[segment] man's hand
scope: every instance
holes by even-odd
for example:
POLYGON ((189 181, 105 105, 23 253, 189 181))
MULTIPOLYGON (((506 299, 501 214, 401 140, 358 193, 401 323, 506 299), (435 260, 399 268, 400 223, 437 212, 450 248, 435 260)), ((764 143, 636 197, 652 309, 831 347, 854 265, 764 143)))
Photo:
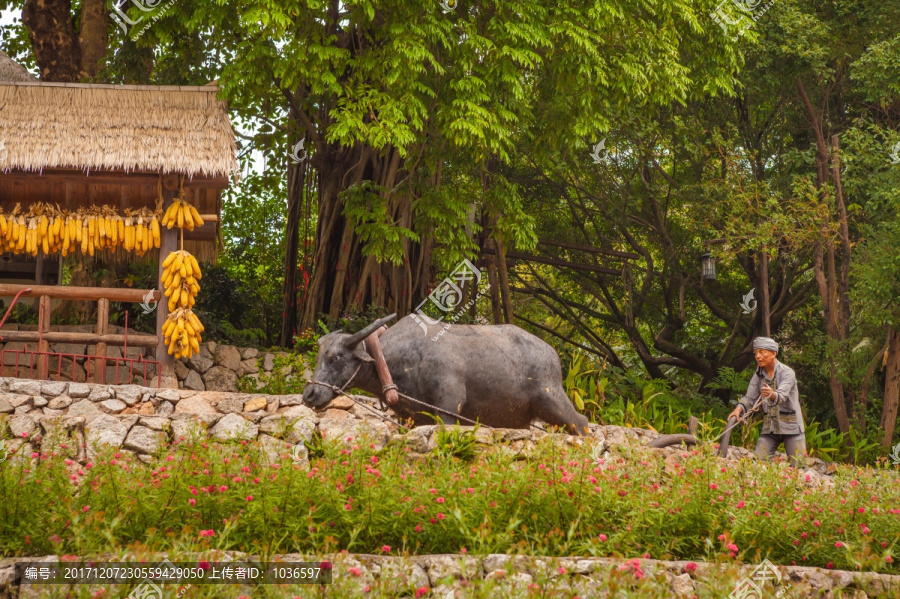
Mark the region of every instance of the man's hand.
POLYGON ((733 419, 731 418, 739 419, 741 415, 743 412, 743 407, 739 405, 735 409, 728 417, 728 420, 733 419))
POLYGON ((777 394, 774 390, 766 384, 764 383, 761 389, 761 395, 767 399, 771 399, 777 394))

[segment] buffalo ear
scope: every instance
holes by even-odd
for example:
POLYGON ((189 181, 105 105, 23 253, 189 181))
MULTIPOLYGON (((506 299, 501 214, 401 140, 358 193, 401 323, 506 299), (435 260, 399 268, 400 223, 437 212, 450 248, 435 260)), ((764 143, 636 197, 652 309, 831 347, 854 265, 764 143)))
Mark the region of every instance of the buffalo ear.
POLYGON ((354 357, 364 362, 374 362, 374 358, 365 350, 361 346, 357 346, 353 352, 354 357))
POLYGON ((354 348, 367 337, 372 333, 391 320, 395 318, 398 314, 394 313, 390 315, 377 320, 358 332, 348 336, 344 341, 345 348, 354 348))

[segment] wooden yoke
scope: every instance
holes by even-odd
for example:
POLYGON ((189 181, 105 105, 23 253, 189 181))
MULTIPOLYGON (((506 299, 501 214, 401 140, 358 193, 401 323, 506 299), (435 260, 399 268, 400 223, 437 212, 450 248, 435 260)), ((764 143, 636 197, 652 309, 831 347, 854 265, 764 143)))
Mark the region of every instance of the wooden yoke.
POLYGON ((383 326, 369 335, 365 341, 366 349, 375 361, 375 368, 382 386, 382 391, 388 405, 394 405, 398 403, 399 399, 399 394, 396 385, 393 384, 392 378, 381 348, 379 337, 387 330, 387 326, 383 326))

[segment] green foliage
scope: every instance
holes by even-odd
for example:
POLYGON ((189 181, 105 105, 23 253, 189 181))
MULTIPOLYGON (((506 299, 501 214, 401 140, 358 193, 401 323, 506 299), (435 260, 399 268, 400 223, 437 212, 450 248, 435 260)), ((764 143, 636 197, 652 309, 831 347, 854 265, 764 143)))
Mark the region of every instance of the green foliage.
POLYGON ((266 313, 266 308, 252 284, 252 280, 245 279, 225 266, 214 266, 206 264, 200 266, 204 276, 201 281, 202 290, 198 295, 194 311, 205 327, 203 339, 243 346, 264 346, 269 344, 271 331, 267 333, 265 320, 261 313, 266 313))
POLYGON ((468 462, 474 460, 476 453, 476 435, 479 425, 475 425, 474 430, 463 430, 457 425, 452 427, 442 426, 436 429, 436 443, 438 456, 446 458, 455 457, 468 462))
POLYGON ((314 370, 316 359, 316 352, 298 353, 290 352, 276 354, 273 361, 275 366, 268 372, 262 368, 262 358, 258 358, 258 370, 256 379, 245 376, 238 379, 237 386, 239 391, 247 393, 259 393, 275 395, 301 394, 308 383, 304 380, 304 373, 306 369, 314 370))
POLYGON ((758 563, 761 554, 776 564, 789 564, 801 552, 810 566, 895 573, 897 565, 885 559, 896 552, 900 528, 892 511, 900 500, 893 467, 889 470, 839 466, 831 486, 812 488, 803 474, 778 463, 742 462, 739 466, 725 465, 704 447, 678 456, 679 472, 668 472, 661 460, 633 456, 624 448, 599 464, 592 459, 590 446, 566 446, 547 438, 539 442, 531 459, 521 460, 505 451, 480 452, 471 462, 442 458, 410 462, 400 445, 375 451, 365 437, 349 445, 335 439, 317 440, 311 444, 310 470, 294 467, 287 448, 271 463, 258 442, 226 444, 190 440, 165 449, 146 466, 131 453, 105 449, 77 473, 66 466, 65 456, 13 457, 0 464, 0 543, 9 557, 60 555, 93 556, 114 553, 241 551, 262 555, 285 553, 379 552, 385 544, 395 555, 447 553, 465 549, 473 554, 522 553, 543 556, 582 555, 599 557, 648 554, 652 559, 758 563), (733 557, 727 544, 738 546, 733 557))

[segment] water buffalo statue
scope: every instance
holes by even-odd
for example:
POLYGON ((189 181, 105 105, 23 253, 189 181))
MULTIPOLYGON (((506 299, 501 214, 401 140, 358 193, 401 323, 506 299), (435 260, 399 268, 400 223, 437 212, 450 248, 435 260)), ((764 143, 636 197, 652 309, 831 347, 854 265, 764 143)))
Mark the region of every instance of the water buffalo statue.
MULTIPOLYGON (((560 361, 554 349, 539 338, 514 325, 483 326, 455 324, 435 339, 435 332, 442 329, 442 325, 430 325, 427 332, 408 315, 382 334, 380 343, 394 383, 401 393, 433 406, 495 428, 527 428, 534 419, 565 427, 570 434, 586 435, 589 431, 587 419, 576 411, 563 389, 560 361)), ((314 408, 323 408, 337 395, 329 385, 342 388, 352 379, 346 389, 357 387, 382 397, 382 386, 376 373, 373 357, 366 351, 364 339, 396 316, 392 315, 375 322, 355 334, 331 333, 319 339, 318 361, 312 380, 323 384, 310 383, 303 392, 304 402, 314 408)), ((434 424, 434 419, 426 414, 427 409, 402 397, 392 408, 402 418, 411 418, 417 425, 434 424)), ((450 415, 432 412, 449 425, 458 420, 450 415)))

